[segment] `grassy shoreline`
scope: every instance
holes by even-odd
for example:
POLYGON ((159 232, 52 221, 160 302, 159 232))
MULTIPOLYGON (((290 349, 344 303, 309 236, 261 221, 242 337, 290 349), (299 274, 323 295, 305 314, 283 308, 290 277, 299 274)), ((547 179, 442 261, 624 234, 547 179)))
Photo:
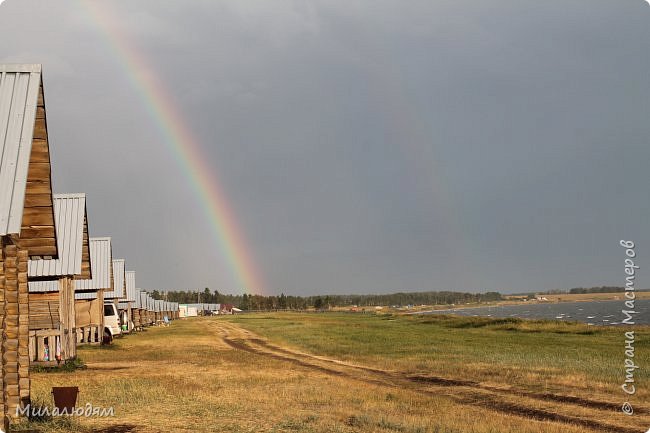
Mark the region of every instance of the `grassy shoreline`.
MULTIPOLYGON (((505 295, 505 299, 500 301, 467 303, 463 304, 427 305, 417 305, 407 309, 403 307, 396 308, 388 306, 342 307, 332 307, 330 312, 349 312, 353 310, 356 312, 375 312, 377 307, 381 307, 381 311, 394 313, 413 314, 423 313, 434 311, 481 308, 500 306, 521 305, 536 305, 540 304, 544 305, 560 303, 585 302, 618 301, 624 301, 624 292, 615 292, 613 293, 562 294, 542 295, 547 301, 540 301, 536 300, 524 301, 520 299, 509 299, 509 295, 505 295)), ((641 291, 636 293, 636 300, 646 300, 650 299, 650 291, 641 291)))

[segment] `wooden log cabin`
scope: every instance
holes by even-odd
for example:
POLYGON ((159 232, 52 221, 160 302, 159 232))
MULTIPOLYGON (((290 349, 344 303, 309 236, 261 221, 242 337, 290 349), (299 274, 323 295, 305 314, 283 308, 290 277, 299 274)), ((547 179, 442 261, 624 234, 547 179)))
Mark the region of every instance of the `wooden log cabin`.
POLYGON ((118 308, 123 318, 126 325, 124 332, 130 332, 139 327, 139 323, 136 325, 135 317, 137 308, 136 302, 135 275, 135 271, 125 271, 125 282, 126 292, 125 297, 121 298, 119 303, 118 308))
POLYGON ((149 297, 147 292, 145 291, 141 291, 141 307, 142 305, 141 314, 141 324, 144 326, 149 326, 151 325, 149 312, 149 297))
POLYGON ((139 311, 140 313, 140 322, 142 328, 146 327, 150 325, 148 320, 147 311, 147 294, 144 290, 140 289, 140 307, 141 307, 139 311))
POLYGON ((164 301, 160 300, 155 300, 154 303, 155 318, 155 322, 158 324, 162 321, 163 315, 163 305, 164 301))
POLYGON ((135 299, 133 311, 133 316, 134 326, 137 330, 141 330, 144 326, 143 321, 142 296, 141 294, 142 290, 136 287, 135 292, 135 299))
POLYGON ((149 302, 149 312, 150 322, 152 325, 156 324, 156 312, 155 301, 149 294, 148 298, 149 302))
POLYGON ((30 257, 58 257, 57 235, 54 226, 54 209, 52 196, 50 155, 42 77, 40 65, 23 64, 19 65, 0 65, 0 282, 0 318, 2 322, 3 336, 1 347, 2 374, 0 380, 0 406, 3 428, 7 431, 10 420, 16 418, 16 408, 29 402, 30 393, 28 339, 29 306, 28 301, 28 261, 30 257))
POLYGON ((158 301, 154 299, 152 301, 152 322, 153 324, 157 324, 158 322, 158 301))
POLYGON ((147 293, 145 293, 146 316, 146 318, 148 325, 152 325, 155 323, 154 314, 154 301, 152 297, 147 293))
POLYGON ((76 334, 77 344, 98 344, 110 342, 110 333, 107 329, 104 322, 104 292, 113 290, 112 246, 110 237, 91 237, 90 244, 91 263, 93 274, 91 279, 84 279, 75 281, 75 309, 77 330, 76 334))
POLYGON ((85 194, 54 194, 54 203, 55 225, 59 254, 58 259, 33 258, 29 260, 28 274, 29 280, 29 355, 31 364, 54 365, 76 358, 76 350, 75 279, 92 279, 85 194))
POLYGON ((126 295, 125 263, 125 259, 112 259, 113 290, 104 292, 104 304, 112 302, 117 310, 120 299, 123 299, 126 295))
POLYGON ((149 304, 148 295, 145 291, 141 290, 140 293, 140 297, 141 301, 140 306, 141 306, 140 311, 140 322, 143 327, 151 325, 149 313, 149 304))
POLYGON ((163 301, 163 321, 166 317, 168 319, 166 320, 171 320, 169 316, 169 302, 165 301, 163 301))

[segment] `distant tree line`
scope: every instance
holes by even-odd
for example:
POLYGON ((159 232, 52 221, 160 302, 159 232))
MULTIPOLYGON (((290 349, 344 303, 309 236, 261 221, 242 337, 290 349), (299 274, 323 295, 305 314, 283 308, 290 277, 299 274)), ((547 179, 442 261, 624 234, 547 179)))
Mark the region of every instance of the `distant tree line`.
MULTIPOLYGON (((546 294, 550 295, 559 294, 579 294, 602 293, 616 293, 625 291, 625 287, 613 286, 601 286, 597 287, 592 287, 586 288, 580 287, 568 289, 557 289, 549 290, 542 292, 538 292, 538 294, 542 295, 546 294)), ((638 291, 646 291, 650 290, 650 289, 635 289, 638 291)))
POLYGON ((293 296, 284 294, 267 296, 252 294, 234 295, 221 293, 217 290, 211 291, 208 287, 201 291, 162 291, 154 290, 151 295, 155 299, 164 299, 171 302, 186 303, 208 303, 231 304, 243 310, 270 310, 281 309, 304 310, 309 308, 324 309, 335 307, 397 306, 418 305, 442 305, 487 302, 502 300, 502 295, 498 292, 476 293, 468 293, 447 291, 411 292, 405 292, 377 295, 331 295, 309 296, 293 296))
POLYGON ((624 287, 606 286, 600 286, 602 287, 580 288, 573 288, 569 289, 568 294, 578 294, 599 293, 610 293, 623 292, 625 291, 624 287))

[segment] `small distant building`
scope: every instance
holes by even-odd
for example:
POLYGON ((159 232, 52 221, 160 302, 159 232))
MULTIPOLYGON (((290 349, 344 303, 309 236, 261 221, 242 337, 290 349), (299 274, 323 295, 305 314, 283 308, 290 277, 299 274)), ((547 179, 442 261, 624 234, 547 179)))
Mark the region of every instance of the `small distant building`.
POLYGON ((233 304, 229 304, 225 303, 227 304, 221 304, 220 313, 221 314, 233 314, 233 309, 235 308, 233 304))

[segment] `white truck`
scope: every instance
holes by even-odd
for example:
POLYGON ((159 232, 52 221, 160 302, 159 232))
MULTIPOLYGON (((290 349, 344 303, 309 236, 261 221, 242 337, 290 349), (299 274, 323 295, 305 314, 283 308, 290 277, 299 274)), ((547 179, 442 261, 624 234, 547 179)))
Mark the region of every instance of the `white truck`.
POLYGON ((104 335, 104 340, 109 340, 108 343, 116 336, 121 334, 121 328, 120 319, 117 307, 114 303, 104 303, 104 320, 105 324, 104 335))

